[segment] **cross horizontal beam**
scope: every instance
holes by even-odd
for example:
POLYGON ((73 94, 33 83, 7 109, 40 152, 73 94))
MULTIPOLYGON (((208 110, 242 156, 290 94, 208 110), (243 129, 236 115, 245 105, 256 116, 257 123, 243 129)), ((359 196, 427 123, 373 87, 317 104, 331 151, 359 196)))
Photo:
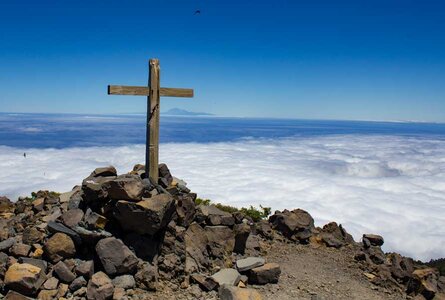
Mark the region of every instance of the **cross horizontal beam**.
MULTIPOLYGON (((150 96, 150 87, 132 86, 108 85, 108 95, 127 95, 146 96, 150 96)), ((160 88, 160 96, 173 97, 194 97, 194 89, 176 88, 160 88)))

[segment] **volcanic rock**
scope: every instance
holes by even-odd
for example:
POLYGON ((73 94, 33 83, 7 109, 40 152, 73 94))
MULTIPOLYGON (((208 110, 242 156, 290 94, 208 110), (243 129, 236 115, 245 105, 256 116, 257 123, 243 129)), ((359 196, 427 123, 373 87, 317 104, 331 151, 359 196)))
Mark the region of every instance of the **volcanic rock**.
POLYGON ((352 236, 346 232, 346 230, 342 227, 341 223, 339 226, 336 222, 332 222, 325 225, 324 226, 320 235, 323 241, 328 247, 332 247, 339 248, 354 241, 352 236))
POLYGON ((265 260, 263 258, 259 257, 248 257, 248 258, 237 260, 236 265, 237 268, 239 272, 242 272, 250 270, 254 268, 262 266, 265 264, 265 260))
POLYGON ((173 178, 169 169, 166 164, 159 164, 159 169, 158 167, 159 173, 159 183, 165 188, 172 184, 173 178))
POLYGON ((86 286, 87 284, 87 282, 84 277, 81 276, 74 279, 69 286, 70 291, 75 291, 81 288, 86 286))
POLYGON ((218 283, 211 277, 204 276, 200 274, 192 274, 190 277, 192 281, 192 282, 196 283, 205 291, 210 291, 215 289, 218 287, 218 283))
POLYGON ((241 224, 235 224, 234 227, 235 242, 233 251, 240 254, 245 254, 246 244, 249 236, 251 232, 251 228, 249 225, 244 223, 239 223, 241 224))
POLYGON ((43 288, 47 290, 53 290, 57 289, 58 283, 59 285, 59 280, 55 277, 49 277, 51 278, 47 279, 43 285, 43 288))
POLYGON ((59 223, 51 221, 47 223, 47 230, 51 233, 60 233, 64 234, 68 236, 77 244, 81 244, 81 238, 77 232, 71 229, 60 223, 59 223))
POLYGON ((382 236, 373 234, 364 234, 362 240, 363 238, 363 242, 365 243, 369 241, 369 243, 373 246, 381 246, 384 244, 384 240, 382 236))
POLYGON ((112 280, 112 282, 115 288, 119 288, 128 289, 134 288, 136 284, 135 280, 133 276, 126 274, 128 275, 124 275, 116 277, 112 280))
POLYGON ((131 273, 135 272, 137 267, 138 261, 137 257, 130 250, 122 241, 113 237, 109 237, 101 240, 98 242, 95 249, 105 270, 108 275, 115 275, 127 273, 131 273))
POLYGON ((307 243, 312 234, 312 230, 314 229, 314 221, 310 214, 303 210, 299 209, 292 210, 294 211, 285 210, 282 212, 277 211, 276 213, 269 218, 269 222, 271 223, 273 228, 281 232, 285 236, 290 239, 298 241, 302 243, 307 243))
POLYGON ((137 274, 136 272, 135 277, 134 277, 138 287, 154 291, 157 289, 158 273, 158 271, 156 267, 151 264, 147 262, 144 262, 139 268, 137 274))
POLYGON ((124 230, 136 232, 140 234, 146 234, 153 235, 157 233, 160 229, 165 228, 170 221, 175 208, 173 198, 167 194, 161 194, 151 197, 153 198, 144 198, 143 200, 136 203, 127 201, 118 201, 115 208, 114 215, 124 230))
POLYGON ((63 213, 61 217, 60 218, 62 221, 62 223, 69 227, 72 227, 77 226, 82 219, 84 215, 84 213, 81 209, 75 208, 77 209, 73 209, 66 211, 68 212, 63 213))
POLYGON ((196 223, 192 223, 187 230, 184 237, 186 249, 186 253, 185 268, 186 273, 191 273, 198 272, 208 267, 210 263, 209 256, 207 249, 208 239, 206 233, 202 227, 196 223))
POLYGON ((214 281, 218 283, 219 286, 226 285, 232 286, 236 286, 239 282, 241 278, 241 276, 237 270, 233 269, 226 268, 219 271, 213 275, 211 276, 214 281))
POLYGON ((277 283, 279 279, 280 273, 281 275, 281 270, 279 265, 275 263, 268 263, 260 267, 255 268, 251 270, 248 276, 249 278, 249 283, 256 284, 261 284, 259 285, 270 283, 277 283))
POLYGON ((14 205, 7 197, 1 196, 0 197, 0 212, 1 214, 6 213, 13 213, 15 209, 14 205))
POLYGON ((102 300, 111 299, 113 296, 114 288, 111 280, 106 274, 102 272, 98 272, 93 275, 91 279, 88 283, 87 290, 87 300, 102 300))
POLYGON ((235 239, 234 235, 233 230, 226 226, 206 226, 204 229, 207 236, 208 241, 207 248, 209 249, 209 253, 212 257, 217 258, 223 258, 232 254, 235 244, 235 239))
POLYGON ((61 260, 65 258, 70 258, 75 256, 76 250, 75 246, 72 239, 67 235, 63 233, 56 233, 50 238, 46 242, 43 249, 45 254, 51 262, 56 263, 61 260))
POLYGON ((127 174, 128 175, 121 175, 112 180, 107 182, 104 186, 107 191, 107 194, 110 199, 117 200, 124 200, 139 201, 141 200, 144 189, 141 178, 139 176, 127 174))
POLYGON ((64 262, 60 261, 58 263, 54 265, 53 270, 57 276, 62 282, 67 283, 71 283, 76 277, 66 265, 64 262))
POLYGON ((22 237, 22 240, 24 244, 32 245, 33 244, 39 243, 43 240, 44 236, 44 233, 43 233, 36 228, 34 227, 28 227, 24 229, 22 237))
POLYGON ((178 199, 176 202, 176 209, 177 225, 185 227, 188 227, 193 221, 195 215, 196 207, 195 209, 195 204, 196 194, 191 193, 178 197, 178 199))
POLYGON ((31 249, 31 246, 26 244, 21 243, 17 243, 13 245, 9 250, 12 255, 18 257, 24 256, 28 256, 29 253, 31 249))
POLYGON ((203 216, 207 224, 210 225, 216 226, 220 225, 229 226, 233 226, 235 222, 235 220, 233 216, 229 213, 223 211, 219 209, 214 205, 199 205, 197 208, 199 214, 203 216))
POLYGON ((28 264, 23 264, 15 263, 10 266, 5 275, 5 280, 4 278, 5 285, 14 290, 25 295, 35 295, 45 280, 45 275, 43 271, 39 268, 35 266, 28 264))
POLYGON ((256 290, 243 288, 236 287, 232 286, 224 285, 219 289, 219 294, 220 300, 262 300, 261 296, 256 290))
POLYGON ((48 266, 48 263, 44 260, 25 257, 21 257, 18 259, 19 263, 28 264, 41 268, 45 274, 48 266))
POLYGON ((79 263, 75 268, 75 272, 77 275, 85 277, 87 279, 91 278, 94 273, 94 262, 91 260, 87 261, 84 261, 79 263))
POLYGON ((97 168, 92 172, 91 176, 94 177, 108 177, 117 176, 117 172, 115 168, 113 166, 109 166, 107 167, 103 167, 97 168))

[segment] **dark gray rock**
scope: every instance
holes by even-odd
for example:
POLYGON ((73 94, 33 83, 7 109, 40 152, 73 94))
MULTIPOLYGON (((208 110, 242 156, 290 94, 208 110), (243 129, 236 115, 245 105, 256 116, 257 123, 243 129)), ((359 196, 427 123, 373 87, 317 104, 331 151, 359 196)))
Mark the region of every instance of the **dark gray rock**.
POLYGON ((246 244, 249 236, 251 232, 251 228, 248 224, 242 223, 238 224, 235 224, 234 227, 235 242, 234 249, 233 251, 240 254, 245 254, 246 244))
POLYGON ((363 240, 368 240, 372 246, 382 246, 384 244, 384 240, 382 236, 373 234, 364 234, 363 236, 363 240))
POLYGON ((255 268, 250 271, 248 276, 249 278, 249 283, 253 284, 257 284, 261 285, 271 283, 277 283, 279 279, 280 273, 281 275, 281 270, 279 265, 275 263, 268 263, 260 267, 255 268))
POLYGON ((139 288, 147 289, 153 291, 155 291, 157 288, 158 275, 158 271, 156 267, 147 262, 144 262, 139 268, 134 278, 135 278, 136 283, 139 288))
POLYGON ((209 249, 209 253, 213 258, 217 258, 222 259, 231 255, 234 249, 235 243, 235 238, 233 230, 226 226, 205 226, 205 232, 207 236, 208 241, 207 248, 209 249))
POLYGON ((121 200, 140 201, 144 190, 144 187, 142 183, 142 179, 136 175, 127 174, 125 175, 121 175, 110 181, 104 184, 104 188, 106 189, 108 197, 114 200, 121 200))
POLYGON ((303 210, 299 209, 292 210, 294 211, 285 210, 282 212, 278 211, 268 219, 274 229, 281 232, 284 236, 290 239, 304 243, 308 243, 309 239, 312 235, 312 231, 314 228, 314 221, 310 214, 303 210))
POLYGON ((159 164, 159 169, 158 167, 159 173, 159 178, 164 180, 160 180, 159 183, 165 188, 172 184, 173 178, 167 165, 162 163, 163 164, 159 164))
POLYGON ((214 205, 199 205, 197 208, 198 214, 202 215, 204 219, 208 225, 216 226, 220 225, 227 226, 232 226, 235 224, 235 220, 232 214, 223 211, 219 209, 214 205))
POLYGON ((233 286, 237 286, 241 278, 241 275, 237 270, 233 269, 226 268, 219 271, 210 277, 220 286, 224 285, 233 286))
POLYGON ((87 279, 91 278, 94 273, 94 262, 91 260, 87 261, 83 261, 78 264, 75 268, 75 273, 80 276, 82 276, 87 279))
POLYGON ((193 283, 197 283, 201 288, 203 290, 208 292, 214 290, 218 287, 218 283, 211 277, 206 276, 199 274, 192 274, 190 277, 190 278, 193 283))
POLYGON ((108 177, 117 176, 117 172, 115 168, 116 167, 110 166, 106 167, 103 167, 97 168, 92 172, 91 176, 94 177, 108 177))
POLYGON ((34 244, 39 243, 43 240, 44 236, 44 233, 38 230, 37 228, 33 227, 26 227, 23 232, 22 238, 22 242, 25 244, 31 245, 34 244))
POLYGON ((53 270, 57 276, 60 280, 61 281, 65 283, 70 283, 76 278, 75 274, 71 272, 71 270, 67 267, 65 263, 61 261, 58 262, 58 263, 54 265, 53 270))
POLYGON ((195 215, 196 210, 195 205, 196 194, 192 193, 191 194, 187 194, 179 196, 177 201, 176 202, 177 225, 182 226, 186 228, 192 223, 195 215))
POLYGON ((249 257, 247 258, 241 259, 236 261, 236 266, 239 272, 244 272, 252 269, 255 268, 263 266, 265 264, 265 260, 263 258, 259 257, 249 257))
POLYGON ((95 249, 105 270, 108 275, 115 275, 127 273, 133 273, 137 270, 138 259, 122 241, 113 237, 109 237, 101 240, 98 242, 95 249))
POLYGON ((13 246, 15 242, 15 238, 14 237, 10 237, 5 240, 0 242, 0 251, 6 251, 13 246))
POLYGON ((28 256, 29 253, 31 249, 31 246, 26 244, 20 243, 15 243, 9 250, 10 254, 14 256, 19 257, 28 256))
POLYGON ((69 286, 70 291, 73 292, 81 288, 86 286, 87 284, 87 282, 83 276, 81 276, 74 279, 69 286))
POLYGON ((136 233, 143 234, 154 235, 160 230, 166 227, 170 220, 175 209, 173 197, 167 194, 160 194, 143 200, 136 203, 127 201, 118 201, 115 208, 114 213, 115 218, 117 219, 124 230, 138 232, 136 233))
POLYGON ((82 240, 78 233, 64 225, 56 222, 50 221, 47 225, 47 230, 51 233, 55 234, 56 233, 62 233, 69 236, 77 245, 81 244, 82 240))
POLYGON ((98 272, 93 275, 91 279, 88 283, 87 290, 87 295, 86 295, 88 300, 104 300, 111 299, 113 296, 114 288, 111 279, 103 272, 98 272))
POLYGON ((129 274, 126 275, 118 276, 112 280, 112 282, 115 288, 131 289, 135 287, 136 283, 134 277, 131 275, 127 275, 129 274))
POLYGON ((62 223, 68 227, 72 227, 77 226, 82 219, 84 215, 84 212, 80 209, 76 208, 74 209, 68 210, 67 212, 63 213, 61 217, 60 216, 62 223))

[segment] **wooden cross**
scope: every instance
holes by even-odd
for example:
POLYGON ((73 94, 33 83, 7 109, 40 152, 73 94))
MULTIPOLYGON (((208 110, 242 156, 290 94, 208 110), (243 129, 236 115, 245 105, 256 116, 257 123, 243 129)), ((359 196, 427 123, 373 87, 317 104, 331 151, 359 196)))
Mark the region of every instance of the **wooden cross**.
POLYGON ((171 88, 160 88, 160 68, 158 59, 149 59, 149 75, 148 86, 124 86, 108 85, 108 95, 126 95, 147 96, 147 108, 146 141, 145 174, 156 183, 158 183, 159 144, 160 102, 160 96, 175 97, 193 97, 194 93, 193 89, 171 88))

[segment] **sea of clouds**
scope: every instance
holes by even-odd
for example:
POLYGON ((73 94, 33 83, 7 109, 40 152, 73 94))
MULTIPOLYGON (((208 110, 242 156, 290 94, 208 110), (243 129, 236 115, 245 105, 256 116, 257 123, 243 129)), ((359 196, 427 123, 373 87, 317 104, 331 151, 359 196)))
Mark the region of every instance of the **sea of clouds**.
MULTIPOLYGON (((374 233, 383 235, 385 239, 384 250, 397 252, 424 260, 445 257, 445 167, 445 140, 396 136, 348 135, 335 135, 320 137, 276 139, 249 139, 233 142, 209 143, 177 143, 161 144, 161 161, 166 162, 174 175, 187 181, 190 188, 201 197, 236 206, 270 206, 274 210, 301 208, 310 212, 319 227, 333 220, 341 223, 358 241, 363 233, 374 233)), ((15 199, 20 195, 27 195, 40 189, 48 189, 63 192, 69 190, 98 166, 113 165, 122 173, 131 170, 134 164, 144 162, 144 145, 132 145, 115 147, 92 147, 57 149, 23 149, 0 146, 0 194, 15 199)))

